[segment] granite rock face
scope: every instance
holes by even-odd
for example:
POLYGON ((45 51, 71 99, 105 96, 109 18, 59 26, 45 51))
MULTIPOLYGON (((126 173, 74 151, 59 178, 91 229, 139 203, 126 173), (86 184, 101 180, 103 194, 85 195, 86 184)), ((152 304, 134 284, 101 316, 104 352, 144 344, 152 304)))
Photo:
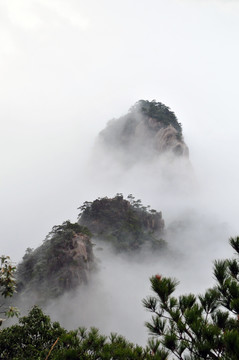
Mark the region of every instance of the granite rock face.
POLYGON ((28 248, 22 261, 17 268, 18 295, 26 296, 32 293, 42 302, 61 295, 65 292, 77 288, 79 285, 88 283, 89 274, 95 265, 93 251, 93 246, 91 242, 91 235, 88 229, 77 224, 73 224, 67 221, 61 225, 55 226, 42 245, 34 250, 28 248))
POLYGON ((189 154, 188 148, 184 141, 182 133, 182 128, 175 115, 168 107, 161 103, 150 101, 140 100, 129 110, 128 114, 116 119, 109 121, 105 129, 99 134, 98 143, 107 151, 111 151, 116 157, 117 161, 129 164, 136 161, 142 161, 147 160, 153 157, 159 157, 165 153, 170 154, 175 157, 183 157, 187 158, 189 154))

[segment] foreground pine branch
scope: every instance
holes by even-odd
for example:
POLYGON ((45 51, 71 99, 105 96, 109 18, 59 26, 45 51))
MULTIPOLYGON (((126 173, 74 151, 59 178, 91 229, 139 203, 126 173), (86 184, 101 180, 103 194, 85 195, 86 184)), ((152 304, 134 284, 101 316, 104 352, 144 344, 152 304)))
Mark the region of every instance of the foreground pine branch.
POLYGON ((192 294, 180 296, 177 298, 173 297, 173 293, 178 283, 175 279, 164 277, 160 275, 153 276, 150 280, 152 289, 155 295, 147 298, 143 300, 143 304, 146 309, 153 313, 151 321, 146 323, 150 333, 152 335, 158 339, 158 347, 172 354, 174 359, 187 360, 213 359, 234 360, 239 359, 239 237, 230 239, 230 244, 236 252, 237 258, 214 262, 214 276, 216 280, 216 284, 214 288, 208 290, 202 295, 196 296, 192 294))

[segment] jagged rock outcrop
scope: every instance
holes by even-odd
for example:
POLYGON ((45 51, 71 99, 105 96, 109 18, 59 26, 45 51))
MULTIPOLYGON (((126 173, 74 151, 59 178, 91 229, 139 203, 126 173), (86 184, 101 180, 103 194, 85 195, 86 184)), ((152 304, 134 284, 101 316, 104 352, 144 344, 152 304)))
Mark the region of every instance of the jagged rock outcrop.
POLYGON ((118 194, 113 198, 100 198, 92 202, 85 202, 81 208, 81 213, 79 217, 79 224, 82 225, 87 226, 96 238, 109 242, 117 252, 121 252, 136 251, 146 247, 154 250, 161 249, 165 246, 165 242, 161 238, 164 231, 164 221, 162 218, 162 213, 142 206, 140 199, 135 201, 133 196, 129 195, 127 200, 123 198, 122 194, 118 194))
POLYGON ((117 119, 111 120, 103 131, 99 134, 98 143, 102 147, 111 151, 116 155, 118 161, 130 164, 130 163, 144 160, 167 153, 179 157, 188 157, 189 153, 188 148, 184 141, 182 133, 182 128, 175 115, 168 107, 161 103, 155 101, 151 101, 140 100, 129 110, 128 114, 117 119))
POLYGON ((91 235, 88 229, 76 223, 74 224, 67 221, 60 225, 54 227, 42 245, 35 250, 27 249, 22 261, 18 266, 17 273, 18 294, 23 295, 33 292, 44 302, 44 299, 54 298, 62 294, 66 291, 74 289, 79 285, 87 282, 91 269, 95 267, 92 243, 90 239, 91 235))

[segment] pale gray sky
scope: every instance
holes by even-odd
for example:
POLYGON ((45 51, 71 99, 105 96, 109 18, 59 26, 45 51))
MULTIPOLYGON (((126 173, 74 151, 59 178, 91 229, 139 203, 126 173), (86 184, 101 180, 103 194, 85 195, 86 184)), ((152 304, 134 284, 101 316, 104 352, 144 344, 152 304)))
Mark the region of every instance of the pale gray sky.
POLYGON ((16 262, 22 257, 26 248, 39 246, 52 226, 67 219, 76 220, 77 208, 84 200, 89 200, 94 192, 88 187, 83 164, 97 134, 110 118, 122 116, 138 99, 155 99, 164 103, 174 111, 182 124, 186 142, 190 149, 190 156, 199 180, 204 188, 205 203, 213 203, 215 212, 223 213, 222 219, 232 220, 232 229, 236 225, 238 210, 238 126, 239 112, 238 108, 239 58, 238 38, 239 28, 239 2, 214 0, 122 0, 118 1, 102 0, 0 0, 0 108, 1 136, 0 140, 1 168, 0 208, 1 214, 1 253, 9 254, 16 262))

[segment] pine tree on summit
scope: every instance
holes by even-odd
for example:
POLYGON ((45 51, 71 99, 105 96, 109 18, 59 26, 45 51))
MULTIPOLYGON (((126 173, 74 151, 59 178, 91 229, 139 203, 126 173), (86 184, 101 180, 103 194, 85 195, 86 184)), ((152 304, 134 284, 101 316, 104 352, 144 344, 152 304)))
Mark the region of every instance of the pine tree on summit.
POLYGON ((218 359, 227 360, 239 360, 239 247, 239 237, 230 239, 230 244, 236 252, 238 258, 215 261, 214 266, 214 274, 216 281, 216 287, 206 290, 204 295, 196 296, 192 294, 179 296, 178 299, 172 295, 178 283, 175 279, 164 277, 157 275, 150 278, 151 286, 156 296, 150 296, 142 301, 146 309, 153 313, 151 322, 146 323, 151 335, 155 336, 159 339, 158 346, 174 357, 169 358, 184 360, 218 359))

